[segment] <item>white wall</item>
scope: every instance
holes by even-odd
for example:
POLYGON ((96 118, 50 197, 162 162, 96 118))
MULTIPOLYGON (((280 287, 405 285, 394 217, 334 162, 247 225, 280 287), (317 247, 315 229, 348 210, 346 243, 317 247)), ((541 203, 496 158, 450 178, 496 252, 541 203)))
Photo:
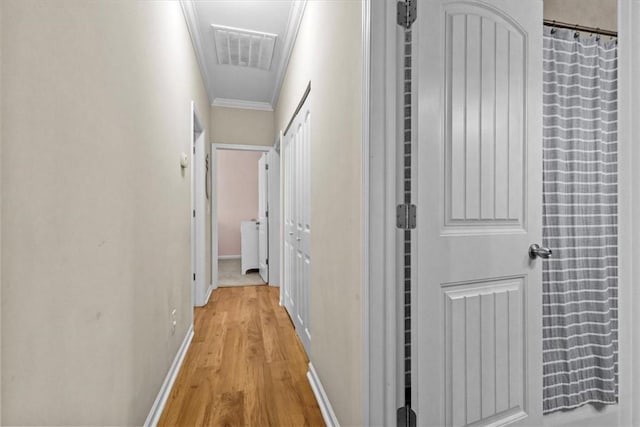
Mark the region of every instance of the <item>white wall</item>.
POLYGON ((311 247, 312 269, 310 297, 311 359, 340 423, 344 425, 362 425, 362 304, 361 300, 362 240, 361 130, 362 43, 362 4, 358 1, 308 1, 276 110, 276 131, 285 130, 310 80, 312 101, 311 124, 311 247))
POLYGON ((544 0, 544 18, 572 24, 576 24, 609 30, 617 30, 617 0, 544 0))
POLYGON ((1 168, 2 220, 2 421, 4 425, 142 425, 172 361, 192 321, 190 247, 190 172, 180 170, 179 155, 190 151, 190 105, 192 98, 208 123, 209 105, 179 2, 49 0, 1 0, 2 24, 2 159, 1 168), (179 318, 176 333, 171 333, 170 310, 175 307, 179 318))
POLYGON ((272 146, 275 137, 274 126, 274 112, 270 111, 253 110, 221 107, 211 107, 211 124, 213 129, 212 142, 222 144, 256 145, 267 146, 272 146))

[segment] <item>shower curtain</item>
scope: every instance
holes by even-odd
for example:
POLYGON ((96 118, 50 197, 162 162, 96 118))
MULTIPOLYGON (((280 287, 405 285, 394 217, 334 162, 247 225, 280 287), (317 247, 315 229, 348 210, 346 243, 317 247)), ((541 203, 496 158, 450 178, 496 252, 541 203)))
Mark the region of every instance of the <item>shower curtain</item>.
POLYGON ((617 49, 615 41, 605 42, 596 37, 544 26, 543 163, 543 243, 554 251, 552 258, 543 262, 543 409, 545 413, 577 407, 587 403, 617 404, 618 301, 617 175, 617 49))

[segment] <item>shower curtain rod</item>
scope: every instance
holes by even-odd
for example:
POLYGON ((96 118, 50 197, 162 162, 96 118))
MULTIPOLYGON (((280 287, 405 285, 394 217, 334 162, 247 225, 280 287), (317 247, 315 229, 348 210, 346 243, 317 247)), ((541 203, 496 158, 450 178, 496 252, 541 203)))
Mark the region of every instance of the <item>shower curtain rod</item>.
POLYGON ((557 21, 545 19, 544 21, 544 25, 553 26, 551 27, 573 30, 580 32, 584 32, 602 35, 614 37, 618 35, 617 31, 608 30, 604 30, 599 28, 590 27, 578 25, 557 21))

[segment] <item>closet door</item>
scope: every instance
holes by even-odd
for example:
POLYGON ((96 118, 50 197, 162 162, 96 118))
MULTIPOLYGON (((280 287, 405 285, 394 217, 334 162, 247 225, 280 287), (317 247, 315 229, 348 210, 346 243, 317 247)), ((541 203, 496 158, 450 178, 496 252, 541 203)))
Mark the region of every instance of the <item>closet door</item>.
POLYGON ((305 101, 293 121, 285 137, 284 157, 285 161, 285 263, 285 305, 295 326, 298 335, 308 354, 310 350, 309 299, 311 258, 310 251, 311 222, 310 213, 310 123, 311 117, 309 96, 305 101))
POLYGON ((415 106, 413 139, 415 150, 413 201, 417 206, 417 228, 411 232, 415 240, 412 268, 415 275, 412 288, 410 365, 408 374, 412 408, 416 411, 418 425, 458 426, 519 425, 542 425, 542 348, 541 291, 542 259, 529 257, 530 244, 542 244, 541 148, 542 140, 542 0, 510 0, 460 1, 435 0, 417 3, 417 19, 412 26, 415 106))

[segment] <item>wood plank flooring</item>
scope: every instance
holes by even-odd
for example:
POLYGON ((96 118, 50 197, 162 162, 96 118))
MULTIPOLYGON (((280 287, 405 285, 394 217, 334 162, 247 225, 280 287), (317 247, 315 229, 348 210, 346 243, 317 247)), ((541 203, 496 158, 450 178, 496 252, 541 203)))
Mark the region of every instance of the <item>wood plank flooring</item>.
POLYGON ((266 286, 219 288, 214 291, 207 306, 195 310, 194 328, 195 334, 160 420, 159 426, 324 426, 321 413, 306 377, 308 360, 286 312, 278 303, 278 288, 266 286))

